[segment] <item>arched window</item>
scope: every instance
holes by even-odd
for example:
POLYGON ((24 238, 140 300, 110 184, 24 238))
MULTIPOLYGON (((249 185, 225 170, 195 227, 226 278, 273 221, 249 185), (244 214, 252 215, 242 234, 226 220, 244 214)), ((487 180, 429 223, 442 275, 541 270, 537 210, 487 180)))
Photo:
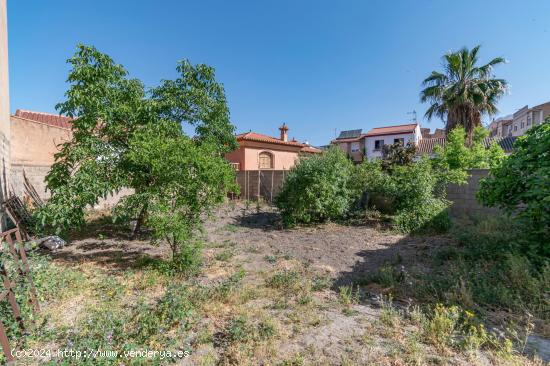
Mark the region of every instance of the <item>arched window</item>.
POLYGON ((259 169, 273 169, 274 164, 273 163, 273 154, 264 151, 259 154, 259 169))

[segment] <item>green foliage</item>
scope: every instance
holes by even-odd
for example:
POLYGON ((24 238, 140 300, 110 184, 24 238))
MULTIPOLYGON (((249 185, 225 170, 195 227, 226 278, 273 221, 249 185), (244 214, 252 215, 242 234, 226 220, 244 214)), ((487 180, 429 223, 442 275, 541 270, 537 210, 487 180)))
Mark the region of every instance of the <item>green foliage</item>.
POLYGON ((501 164, 492 168, 489 177, 481 181, 480 189, 477 194, 477 198, 485 205, 500 207, 513 216, 516 221, 522 225, 525 235, 530 239, 523 248, 523 252, 532 257, 547 261, 550 256, 550 246, 547 241, 550 236, 550 118, 543 123, 529 129, 525 135, 518 138, 515 143, 515 151, 501 164))
POLYGON ((404 165, 410 165, 413 163, 416 152, 416 147, 413 143, 409 142, 405 146, 399 142, 397 142, 392 145, 384 145, 382 152, 382 169, 388 170, 397 165, 403 166, 404 165))
POLYGON ((443 58, 444 73, 434 71, 422 82, 425 87, 421 92, 421 101, 431 103, 425 115, 429 119, 437 117, 445 121, 447 132, 458 126, 463 126, 470 141, 474 133, 474 128, 481 125, 481 118, 483 114, 491 115, 497 112, 496 103, 505 93, 508 84, 505 80, 494 78, 492 73, 494 66, 504 63, 504 59, 500 57, 494 58, 486 64, 478 66, 478 53, 481 46, 476 46, 470 50, 465 48, 455 52, 449 52, 443 58))
POLYGON ((353 174, 354 166, 342 150, 334 146, 324 153, 302 159, 289 173, 276 200, 276 204, 281 212, 284 224, 290 226, 300 223, 310 223, 343 218, 348 212, 352 204, 357 197, 357 192, 354 188, 353 181, 353 174))
POLYGON ((473 137, 470 145, 467 146, 466 133, 463 127, 457 126, 448 133, 445 147, 437 146, 434 149, 434 157, 432 161, 434 169, 440 172, 440 175, 446 183, 457 183, 462 184, 466 183, 468 176, 466 169, 482 168, 486 169, 498 166, 505 159, 505 154, 501 147, 494 141, 489 148, 485 148, 483 141, 488 136, 488 131, 482 127, 476 127, 473 132, 473 137))
POLYGON ((547 259, 543 265, 521 253, 527 239, 523 233, 521 225, 503 215, 490 218, 477 219, 471 223, 457 227, 451 231, 458 243, 440 249, 433 258, 433 270, 413 285, 416 294, 431 299, 457 304, 472 309, 479 305, 493 309, 497 308, 522 313, 526 310, 540 317, 548 318, 549 299, 544 296, 550 285, 550 264, 547 259))
POLYGON ((403 166, 395 165, 389 170, 382 170, 381 161, 365 162, 358 167, 357 182, 366 189, 371 197, 370 201, 371 205, 376 197, 383 197, 394 215, 393 220, 395 226, 399 231, 406 232, 445 231, 451 225, 447 214, 448 203, 438 189, 440 182, 440 178, 432 168, 431 163, 426 157, 416 163, 403 166))
POLYGON ((127 78, 127 72, 110 58, 91 47, 80 45, 74 57, 68 60, 72 67, 67 81, 71 85, 66 94, 66 101, 57 105, 58 112, 74 118, 72 125, 73 139, 63 144, 46 179, 53 196, 37 213, 38 223, 48 231, 61 232, 80 227, 84 222, 84 209, 97 203, 99 199, 124 188, 131 188, 135 192, 123 199, 115 209, 116 218, 123 220, 137 219, 139 228, 143 222, 151 231, 155 242, 166 241, 170 245, 175 263, 183 267, 196 262, 196 256, 188 250, 194 246, 184 247, 200 229, 201 215, 225 199, 227 192, 236 190, 233 171, 222 155, 236 147, 236 143, 222 86, 215 81, 213 68, 203 65, 192 65, 187 61, 180 62, 177 67, 179 75, 175 80, 167 80, 157 87, 147 91, 139 80, 127 78), (195 128, 196 136, 192 138, 186 135, 183 129, 185 123, 195 128))

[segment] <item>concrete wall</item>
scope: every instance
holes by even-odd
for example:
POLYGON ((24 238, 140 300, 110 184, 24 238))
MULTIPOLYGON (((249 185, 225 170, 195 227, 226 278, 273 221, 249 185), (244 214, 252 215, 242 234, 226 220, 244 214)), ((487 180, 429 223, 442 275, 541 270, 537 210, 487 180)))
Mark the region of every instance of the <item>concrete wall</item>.
POLYGON ((490 171, 487 169, 473 169, 469 171, 470 176, 468 180, 468 184, 462 185, 458 185, 452 184, 448 186, 447 193, 447 198, 453 203, 450 209, 451 216, 456 217, 486 215, 492 215, 500 213, 500 210, 496 208, 490 208, 482 206, 476 199, 476 193, 479 188, 479 181, 487 176, 490 171))
POLYGON ((71 130, 15 116, 11 116, 11 132, 12 136, 11 147, 11 158, 12 164, 21 165, 44 166, 50 166, 55 161, 54 156, 59 150, 59 145, 71 139, 72 135, 71 130))
MULTIPOLYGON (((11 164, 12 170, 10 188, 16 195, 25 199, 23 170, 28 179, 42 199, 46 200, 50 197, 50 193, 46 188, 45 178, 55 160, 54 156, 59 150, 59 145, 71 139, 73 134, 70 129, 54 126, 44 123, 23 118, 16 116, 11 116, 11 130, 12 134, 11 153, 11 164)), ((94 208, 103 210, 112 207, 119 201, 122 196, 132 193, 130 189, 124 189, 117 194, 111 195, 104 199, 101 199, 94 208)))
POLYGON ((0 0, 0 201, 7 195, 8 184, 10 175, 10 112, 9 89, 8 54, 7 19, 7 11, 6 0, 0 0))
POLYGON ((288 170, 249 170, 247 171, 241 171, 237 172, 237 182, 240 187, 240 198, 247 200, 255 200, 259 197, 269 202, 273 200, 279 192, 285 177, 289 173, 288 170))
POLYGON ((24 170, 27 177, 36 190, 43 199, 49 198, 50 194, 46 190, 45 177, 54 161, 54 154, 59 151, 58 145, 71 139, 71 130, 50 125, 43 123, 22 118, 15 116, 11 116, 11 160, 12 172, 10 182, 10 188, 14 193, 20 197, 24 197, 23 174, 24 170))

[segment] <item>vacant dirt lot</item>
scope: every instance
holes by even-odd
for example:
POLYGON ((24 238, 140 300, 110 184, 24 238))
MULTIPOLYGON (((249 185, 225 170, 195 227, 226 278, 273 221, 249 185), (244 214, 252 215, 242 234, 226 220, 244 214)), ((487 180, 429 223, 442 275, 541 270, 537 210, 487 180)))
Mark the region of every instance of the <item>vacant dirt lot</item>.
MULTIPOLYGON (((193 350, 192 355, 180 362, 187 365, 233 364, 274 365, 348 365, 363 364, 386 365, 473 365, 498 365, 508 363, 492 352, 463 353, 425 341, 418 325, 409 316, 413 303, 403 299, 394 300, 393 305, 385 295, 385 289, 364 287, 359 290, 350 285, 364 278, 385 263, 399 263, 405 272, 410 269, 422 270, 430 252, 449 242, 447 237, 408 237, 394 234, 379 227, 332 224, 288 230, 281 229, 278 215, 270 207, 248 208, 240 204, 231 204, 221 208, 208 219, 205 228, 204 265, 199 277, 189 280, 201 286, 217 286, 238 273, 244 274, 237 288, 222 299, 212 299, 201 308, 200 317, 184 340, 193 350), (236 324, 247 331, 239 330, 239 338, 234 334, 236 324)), ((139 270, 144 257, 165 258, 169 255, 165 247, 153 247, 145 240, 128 242, 125 233, 110 229, 109 225, 101 225, 72 241, 70 245, 53 255, 55 260, 63 265, 93 267, 113 276, 126 276, 139 270)), ((532 364, 527 358, 513 356, 509 364, 532 364)), ((67 309, 72 318, 79 317, 67 309)))

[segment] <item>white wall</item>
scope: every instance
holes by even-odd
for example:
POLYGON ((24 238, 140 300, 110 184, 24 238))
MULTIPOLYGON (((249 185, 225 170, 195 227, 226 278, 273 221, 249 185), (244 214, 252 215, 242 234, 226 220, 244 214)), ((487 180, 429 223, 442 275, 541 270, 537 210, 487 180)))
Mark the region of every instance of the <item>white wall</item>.
POLYGON ((376 140, 384 140, 384 145, 390 145, 394 143, 394 139, 403 138, 405 146, 409 141, 416 145, 419 143, 421 136, 420 126, 418 124, 414 133, 400 134, 389 135, 375 136, 369 136, 365 138, 365 149, 367 157, 370 160, 374 158, 382 158, 382 150, 374 150, 376 140))

